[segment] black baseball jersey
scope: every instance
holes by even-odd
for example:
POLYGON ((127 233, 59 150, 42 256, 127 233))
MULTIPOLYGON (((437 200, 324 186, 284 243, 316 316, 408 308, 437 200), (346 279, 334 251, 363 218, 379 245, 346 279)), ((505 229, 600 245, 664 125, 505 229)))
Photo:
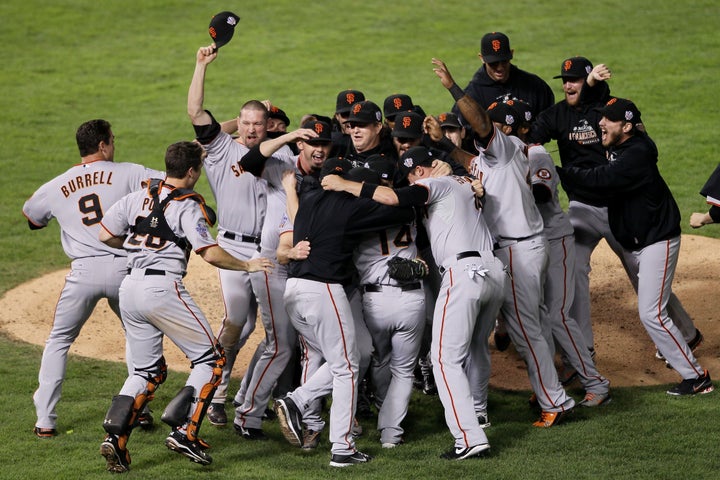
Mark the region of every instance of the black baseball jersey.
POLYGON ((357 198, 347 193, 323 190, 315 178, 307 176, 303 181, 303 190, 300 194, 298 211, 294 220, 293 244, 306 240, 310 242, 311 249, 309 257, 304 260, 291 262, 289 268, 289 276, 328 283, 350 284, 354 270, 352 262, 353 251, 361 239, 360 233, 372 232, 389 227, 411 223, 415 217, 413 209, 386 206, 367 198, 357 198))
POLYGON ((608 219, 612 233, 624 248, 635 251, 662 240, 666 240, 680 235, 680 212, 671 192, 657 168, 658 154, 656 146, 647 134, 638 133, 620 144, 609 149, 608 164, 592 168, 583 168, 576 166, 558 168, 562 181, 571 182, 581 188, 602 192, 608 200, 608 219))
POLYGON ((711 205, 709 213, 714 223, 720 223, 720 164, 719 164, 709 178, 699 193, 705 197, 706 197, 707 203, 711 205))
MULTIPOLYGON (((522 100, 529 104, 534 117, 544 110, 552 106, 555 102, 554 93, 548 84, 538 76, 523 70, 511 64, 509 77, 506 83, 497 83, 489 77, 484 64, 476 72, 464 91, 468 95, 474 99, 485 109, 493 102, 516 98, 522 100)), ((462 118, 456 105, 451 110, 462 118)))
MULTIPOLYGON (((569 106, 564 99, 539 114, 532 124, 527 140, 528 144, 544 144, 553 139, 557 141, 562 167, 577 166, 583 168, 590 168, 607 164, 605 149, 602 145, 599 124, 601 116, 595 108, 603 106, 610 99, 610 92, 606 82, 600 82, 593 87, 584 86, 581 95, 579 108, 569 106)), ((562 184, 570 199, 597 206, 606 206, 606 200, 604 196, 586 190, 582 192, 575 188, 574 183, 569 179, 562 184)))

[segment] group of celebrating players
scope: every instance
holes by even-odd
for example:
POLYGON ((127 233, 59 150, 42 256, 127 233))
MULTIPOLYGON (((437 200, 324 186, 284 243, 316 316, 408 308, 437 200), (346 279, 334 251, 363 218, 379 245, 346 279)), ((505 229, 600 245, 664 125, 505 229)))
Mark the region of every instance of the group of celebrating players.
MULTIPOLYGON (((286 441, 305 450, 316 449, 325 428, 324 398, 331 395, 328 436, 334 468, 371 461, 354 443, 363 430, 357 420, 358 399, 369 396, 376 409, 381 447, 394 448, 405 442, 403 426, 416 374, 425 393, 437 391, 454 444, 441 458, 460 460, 489 453, 488 389, 491 370, 489 337, 500 350, 512 343, 525 363, 539 417, 534 427, 552 428, 577 406, 563 386, 578 378, 586 394, 578 405, 596 408, 611 401, 609 382, 597 369, 590 315, 589 268, 592 251, 603 237, 620 259, 638 295, 639 317, 657 348, 656 355, 683 378, 667 394, 688 395, 713 391, 710 376, 693 354, 704 338, 671 289, 680 243, 680 212, 657 168, 657 150, 633 101, 609 96, 609 67, 571 56, 560 65, 564 99, 556 104, 550 86, 537 76, 515 67, 508 36, 494 31, 481 38, 481 67, 465 89, 458 87, 443 60, 433 59, 433 70, 454 101, 453 110, 432 117, 404 93, 387 96, 382 109, 356 89, 338 93, 334 115, 305 114, 299 129, 288 132, 289 116, 268 101, 248 100, 235 120, 219 121, 204 106, 206 71, 219 54, 215 44, 198 49, 186 107, 197 138, 168 146, 164 173, 129 163, 114 163, 114 137, 108 121, 85 122, 75 134, 83 162, 39 188, 22 209, 32 229, 43 228, 54 217, 61 225, 63 246, 72 263, 44 352, 34 399, 38 418, 33 432, 42 439, 56 436, 57 411, 69 348, 100 298, 106 298, 125 328, 128 377, 107 411, 100 451, 111 473, 129 470, 128 440, 133 429, 154 424, 147 405, 168 374, 161 343, 166 335, 186 354, 193 368, 184 388, 166 405, 161 419, 172 427, 165 446, 202 465, 210 464, 209 446, 198 436, 203 419, 219 426, 229 423, 225 408, 230 377, 236 357, 260 317, 265 333, 233 399, 235 431, 247 440, 267 440, 261 422, 276 415, 286 441), (192 250, 218 269, 225 314, 217 335, 182 284, 192 250), (217 207, 217 215, 193 189, 204 167, 217 207), (557 140, 561 168, 542 145, 557 140), (567 212, 559 205, 559 185, 570 199, 567 212), (217 220, 217 239, 210 233, 217 220)), ((712 223, 712 211, 696 222, 712 223)), ((720 198, 712 184, 706 195, 720 198)))

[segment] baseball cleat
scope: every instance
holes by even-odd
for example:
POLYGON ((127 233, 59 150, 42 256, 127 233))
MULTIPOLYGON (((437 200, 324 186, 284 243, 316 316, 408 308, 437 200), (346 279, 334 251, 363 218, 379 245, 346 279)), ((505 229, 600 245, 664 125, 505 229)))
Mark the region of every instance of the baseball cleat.
POLYGON ((154 419, 149 408, 146 406, 140 413, 137 419, 137 425, 144 430, 150 430, 154 428, 154 419))
POLYGON ((500 332, 496 329, 493 334, 493 339, 496 347, 498 351, 502 352, 508 349, 510 345, 511 341, 509 335, 503 332, 500 332))
POLYGON ((48 428, 34 427, 33 432, 38 438, 47 439, 53 438, 53 437, 57 436, 57 430, 54 428, 48 428))
POLYGON ((491 424, 489 420, 489 417, 486 411, 478 411, 480 412, 476 412, 476 417, 481 428, 487 428, 491 426, 491 424))
POLYGON ((567 409, 567 411, 553 412, 542 411, 540 419, 533 423, 533 426, 540 428, 549 428, 556 425, 566 416, 572 411, 567 409))
POLYGON ((166 447, 189 458, 193 462, 204 465, 208 465, 212 462, 212 458, 205 451, 208 446, 199 439, 195 442, 189 440, 186 435, 182 434, 177 430, 173 430, 166 439, 165 442, 166 447))
POLYGON ((368 462, 372 459, 372 457, 359 451, 355 451, 352 455, 339 455, 333 454, 330 461, 329 465, 335 467, 345 467, 368 462))
POLYGON ((282 434, 289 443, 294 446, 301 447, 303 434, 301 421, 302 417, 299 410, 296 405, 290 397, 286 397, 276 400, 274 404, 274 410, 277 415, 282 434))
POLYGON ((301 448, 305 451, 311 451, 317 448, 319 444, 321 431, 317 431, 308 429, 303 434, 303 442, 301 448))
POLYGON ((228 421, 227 416, 225 410, 224 404, 218 403, 211 403, 207 410, 206 415, 207 420, 213 425, 218 426, 223 426, 227 425, 228 421))
POLYGON ((573 382, 578 376, 578 373, 576 369, 570 366, 563 365, 558 373, 558 379, 563 386, 566 386, 573 382))
POLYGON ((115 473, 122 473, 128 471, 131 461, 129 453, 127 449, 121 449, 119 446, 119 440, 117 436, 108 434, 105 439, 101 444, 100 449, 100 454, 106 459, 106 470, 115 473))
MULTIPOLYGON (((696 328, 696 333, 692 340, 688 341, 688 346, 693 353, 694 353, 697 348, 703 343, 704 337, 700 331, 696 328)), ((656 349, 655 357, 660 360, 666 360, 665 358, 660 352, 660 351, 656 349)), ((666 361, 666 368, 674 368, 670 364, 666 361)))
POLYGON ((677 396, 701 394, 711 393, 714 389, 708 370, 705 370, 703 375, 695 379, 685 379, 676 386, 666 392, 668 395, 677 396))
POLYGON ((489 443, 484 443, 465 448, 460 448, 456 447, 442 454, 440 457, 447 460, 461 460, 472 457, 480 456, 484 454, 489 453, 490 447, 489 443))
POLYGON ((609 403, 611 399, 609 392, 603 393, 597 393, 587 392, 583 400, 579 402, 579 405, 586 407, 595 407, 609 403))
POLYGON ((265 434, 262 429, 256 428, 246 428, 234 423, 233 425, 235 430, 237 434, 248 440, 259 441, 264 441, 269 439, 265 434))

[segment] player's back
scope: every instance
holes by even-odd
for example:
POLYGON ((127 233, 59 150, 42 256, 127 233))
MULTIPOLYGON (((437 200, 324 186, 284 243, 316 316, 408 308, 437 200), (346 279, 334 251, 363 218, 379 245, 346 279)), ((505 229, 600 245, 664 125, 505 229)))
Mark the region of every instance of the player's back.
POLYGON ((124 256, 124 250, 111 248, 98 240, 100 223, 106 211, 123 196, 133 191, 143 188, 143 182, 152 177, 164 178, 164 173, 131 163, 118 163, 107 161, 95 161, 76 165, 39 188, 23 207, 23 213, 32 223, 40 227, 46 226, 52 218, 56 218, 61 228, 61 240, 64 251, 72 259, 98 255, 103 253, 124 256))
POLYGON ((470 177, 450 176, 418 180, 415 184, 423 186, 428 189, 427 214, 423 221, 429 237, 433 255, 437 262, 441 263, 447 258, 466 251, 490 251, 493 247, 492 239, 483 215, 480 203, 473 191, 470 177))

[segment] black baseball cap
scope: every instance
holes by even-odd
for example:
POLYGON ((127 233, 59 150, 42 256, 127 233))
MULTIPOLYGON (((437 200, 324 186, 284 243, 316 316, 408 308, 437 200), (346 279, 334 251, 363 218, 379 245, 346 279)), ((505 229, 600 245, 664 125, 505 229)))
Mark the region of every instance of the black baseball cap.
POLYGON ((269 111, 268 116, 270 118, 278 119, 282 121, 286 126, 290 126, 290 120, 284 111, 276 106, 272 105, 269 111))
POLYGON ((628 99, 618 98, 611 98, 603 107, 595 109, 604 117, 613 122, 624 121, 631 123, 634 125, 642 123, 641 114, 634 103, 628 99))
POLYGON ((356 103, 352 105, 349 116, 345 123, 350 122, 361 124, 369 124, 382 121, 382 113, 378 105, 371 101, 365 100, 356 103))
POLYGON ((396 162, 393 160, 380 154, 372 154, 366 158, 364 166, 378 173, 381 179, 392 181, 396 171, 396 162))
POLYGON ((353 104, 365 100, 365 96, 361 91, 349 89, 350 90, 344 90, 338 93, 336 101, 336 113, 341 114, 345 113, 349 113, 351 108, 353 104))
POLYGON ((585 78, 592 71, 593 67, 592 63, 587 58, 580 56, 576 56, 564 60, 561 66, 561 74, 552 78, 585 78))
POLYGON ((494 102, 486 108, 491 121, 510 126, 515 133, 521 122, 520 116, 517 110, 513 106, 503 102, 494 102))
POLYGON ((423 133, 422 125, 425 118, 417 113, 411 111, 397 114, 395 118, 395 123, 391 133, 392 137, 417 139, 422 137, 423 133))
POLYGON ((335 174, 344 177, 353 167, 351 163, 347 160, 336 157, 333 157, 325 160, 321 169, 319 177, 321 179, 327 175, 335 174))
POLYGON ((436 158, 428 148, 423 146, 415 146, 407 150, 402 156, 399 161, 398 168, 403 178, 407 178, 408 174, 417 166, 430 166, 436 158))
POLYGON ((504 102, 514 108, 517 112, 521 121, 522 122, 531 123, 534 119, 533 113, 531 109, 530 104, 522 100, 518 99, 509 99, 504 102))
POLYGON ((462 128, 460 123, 458 117, 455 113, 450 112, 440 113, 436 118, 440 124, 441 127, 458 128, 462 128))
POLYGON ((217 49, 229 42, 233 36, 235 27, 241 18, 233 13, 228 11, 224 11, 213 16, 210 22, 208 30, 210 35, 214 42, 217 49))
POLYGON ((412 110, 414 106, 411 97, 405 94, 394 94, 389 96, 384 100, 383 113, 386 119, 392 121, 393 119, 398 113, 412 110))
POLYGON ((346 177, 348 180, 352 180, 358 182, 364 182, 379 185, 381 182, 380 175, 373 170, 363 166, 359 166, 351 169, 347 172, 346 177))
POLYGON ((505 34, 498 32, 484 34, 481 41, 481 52, 482 58, 485 63, 493 63, 503 61, 511 60, 513 57, 509 39, 505 34))
POLYGON ((312 144, 317 144, 330 143, 332 140, 332 135, 330 124, 323 121, 317 120, 306 121, 301 127, 313 130, 318 134, 318 137, 309 139, 304 141, 305 143, 312 144))

